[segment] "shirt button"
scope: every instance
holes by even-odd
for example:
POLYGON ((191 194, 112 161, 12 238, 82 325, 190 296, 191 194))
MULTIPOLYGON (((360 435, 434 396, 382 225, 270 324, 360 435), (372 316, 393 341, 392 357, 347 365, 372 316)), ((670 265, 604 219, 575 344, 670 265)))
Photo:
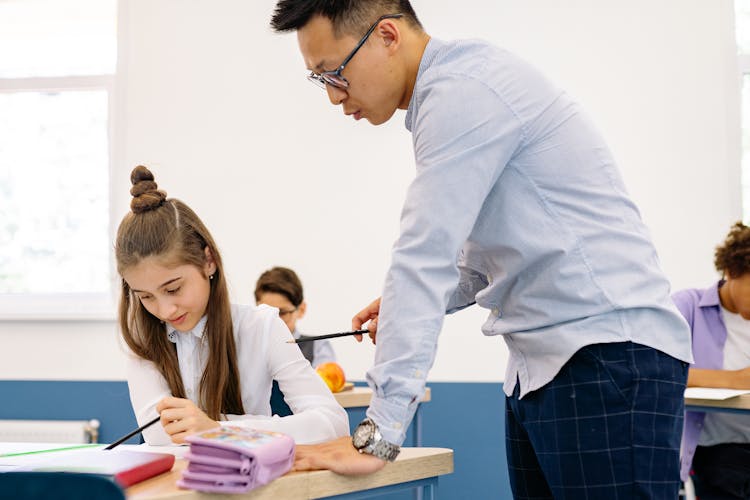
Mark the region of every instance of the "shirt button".
POLYGON ((396 429, 400 429, 402 428, 402 424, 400 422, 396 422, 393 427, 396 429))

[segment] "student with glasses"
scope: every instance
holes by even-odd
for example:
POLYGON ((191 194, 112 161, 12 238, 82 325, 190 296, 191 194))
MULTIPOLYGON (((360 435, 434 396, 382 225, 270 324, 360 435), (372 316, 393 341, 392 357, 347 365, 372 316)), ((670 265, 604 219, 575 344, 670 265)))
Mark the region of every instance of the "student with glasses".
POLYGON ((605 142, 578 105, 537 70, 511 53, 477 40, 442 41, 427 35, 407 0, 279 0, 270 25, 278 32, 295 31, 309 76, 346 115, 378 125, 388 121, 398 109, 405 110, 406 128, 412 133, 417 173, 406 195, 400 228, 382 296, 353 317, 353 329, 366 323, 377 344, 375 363, 366 376, 375 393, 365 419, 351 437, 298 450, 296 468, 329 468, 340 473, 369 473, 396 457, 425 386, 445 314, 476 304, 490 311, 482 332, 503 337, 510 352, 504 387, 506 395, 506 448, 512 489, 517 498, 625 498, 676 498, 679 485, 679 449, 683 418, 683 393, 691 354, 689 329, 669 297, 669 284, 659 266, 654 247, 605 142))
MULTIPOLYGON (((307 305, 304 296, 302 284, 298 276, 292 269, 276 266, 262 273, 257 281, 254 293, 256 304, 264 304, 278 308, 278 314, 287 326, 295 339, 304 337, 297 327, 297 321, 303 318, 306 312, 307 305)), ((319 340, 315 341, 297 344, 300 348, 305 358, 315 367, 327 362, 335 362, 336 358, 334 350, 329 340, 319 340)))

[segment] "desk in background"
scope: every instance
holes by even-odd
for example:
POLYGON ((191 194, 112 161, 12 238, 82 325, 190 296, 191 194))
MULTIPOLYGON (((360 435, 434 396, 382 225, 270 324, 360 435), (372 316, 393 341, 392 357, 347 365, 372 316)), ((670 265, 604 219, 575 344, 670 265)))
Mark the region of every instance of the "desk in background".
MULTIPOLYGON (((369 406, 372 396, 372 390, 368 387, 353 387, 352 389, 345 391, 334 393, 334 396, 341 406, 346 409, 355 408, 365 408, 369 406)), ((422 446, 421 427, 421 422, 420 407, 422 403, 431 401, 431 389, 427 387, 414 416, 413 423, 413 446, 418 447, 422 446)))
POLYGON ((685 409, 688 411, 713 412, 739 413, 744 414, 750 414, 750 393, 741 395, 721 400, 685 398, 685 409))
MULTIPOLYGON (((453 450, 441 448, 403 448, 395 462, 389 463, 381 470, 373 474, 362 476, 342 476, 328 471, 290 472, 267 485, 244 494, 221 495, 221 497, 243 500, 313 499, 332 497, 340 500, 366 498, 380 494, 418 487, 424 488, 426 498, 433 500, 437 498, 438 476, 453 472, 453 450)), ((187 463, 184 459, 178 459, 172 471, 150 479, 126 489, 126 497, 130 500, 171 499, 196 499, 207 498, 207 495, 195 491, 179 489, 175 484, 187 463)))

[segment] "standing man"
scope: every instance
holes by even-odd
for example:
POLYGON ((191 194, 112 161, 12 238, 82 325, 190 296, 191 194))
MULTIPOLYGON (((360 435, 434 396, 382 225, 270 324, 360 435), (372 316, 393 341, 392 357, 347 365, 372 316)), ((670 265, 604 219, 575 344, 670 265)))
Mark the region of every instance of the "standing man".
POLYGON ((296 468, 328 468, 341 473, 368 473, 395 458, 424 389, 445 315, 475 303, 491 311, 482 331, 487 335, 503 335, 510 353, 504 386, 506 394, 506 447, 512 490, 518 498, 619 498, 676 498, 679 480, 679 450, 683 419, 683 393, 691 354, 689 329, 669 298, 669 284, 660 269, 653 244, 633 202, 629 198, 607 145, 575 102, 530 65, 505 51, 479 41, 440 41, 427 35, 407 0, 279 0, 270 25, 278 32, 296 31, 309 76, 345 114, 379 125, 389 120, 397 109, 406 109, 406 128, 412 132, 417 174, 408 191, 382 297, 354 316, 353 328, 368 321, 377 338, 375 363, 366 376, 375 393, 365 418, 352 437, 298 450, 296 468))

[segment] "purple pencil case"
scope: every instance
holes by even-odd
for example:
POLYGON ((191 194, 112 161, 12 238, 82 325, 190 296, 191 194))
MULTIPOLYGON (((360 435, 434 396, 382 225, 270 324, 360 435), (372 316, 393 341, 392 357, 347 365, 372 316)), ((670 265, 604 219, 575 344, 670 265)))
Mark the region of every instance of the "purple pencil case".
POLYGON ((189 463, 177 485, 183 488, 206 492, 231 493, 245 492, 266 484, 290 470, 294 460, 295 445, 292 438, 284 434, 235 426, 224 426, 187 437, 186 441, 190 443, 190 450, 185 456, 189 463))

